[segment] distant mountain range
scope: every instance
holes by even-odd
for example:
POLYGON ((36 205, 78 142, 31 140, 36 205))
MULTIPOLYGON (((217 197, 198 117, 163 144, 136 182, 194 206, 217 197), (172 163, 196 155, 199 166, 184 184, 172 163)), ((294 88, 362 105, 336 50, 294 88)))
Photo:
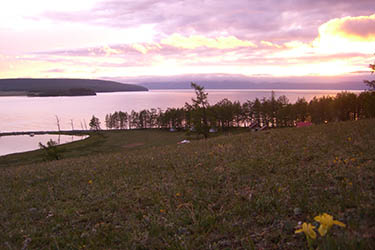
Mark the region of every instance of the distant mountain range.
MULTIPOLYGON (((279 82, 269 83, 245 82, 237 81, 200 81, 199 84, 207 89, 308 89, 331 90, 362 90, 366 89, 366 85, 362 83, 355 84, 351 82, 342 82, 338 84, 332 83, 325 84, 319 83, 306 84, 292 83, 279 82)), ((140 85, 148 88, 149 89, 190 89, 190 82, 177 82, 150 82, 140 83, 140 85)))
POLYGON ((114 78, 112 79, 122 82, 129 82, 143 86, 152 89, 190 89, 190 83, 194 82, 208 89, 320 89, 325 90, 329 89, 334 90, 364 90, 368 87, 364 84, 363 80, 375 79, 375 74, 364 73, 362 74, 355 74, 348 76, 335 77, 327 76, 326 77, 318 76, 290 77, 254 76, 250 76, 230 74, 196 74, 172 76, 152 76, 136 77, 114 78))
POLYGON ((149 91, 146 87, 130 84, 125 84, 113 81, 84 79, 0 79, 0 92, 23 92, 27 95, 32 96, 70 96, 93 95, 99 92, 111 92, 134 91, 149 91))

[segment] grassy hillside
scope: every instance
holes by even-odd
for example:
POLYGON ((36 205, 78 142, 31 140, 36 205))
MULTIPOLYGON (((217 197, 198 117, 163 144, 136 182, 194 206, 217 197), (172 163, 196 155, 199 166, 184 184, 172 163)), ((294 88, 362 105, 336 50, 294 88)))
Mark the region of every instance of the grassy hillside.
MULTIPOLYGON (((128 151, 150 147, 172 144, 174 145, 185 138, 185 133, 181 132, 177 132, 171 133, 167 130, 150 129, 146 130, 116 130, 82 133, 76 132, 75 135, 88 134, 89 138, 71 143, 58 146, 58 156, 63 159, 91 155, 109 153, 128 151)), ((9 167, 46 161, 46 156, 44 150, 36 150, 29 152, 0 156, 0 167, 9 167)))
POLYGON ((298 222, 313 222, 316 215, 326 212, 346 224, 345 229, 334 225, 327 236, 318 238, 313 245, 322 249, 371 249, 375 242, 375 162, 375 120, 362 120, 353 122, 338 123, 302 128, 277 129, 269 131, 217 137, 181 145, 164 145, 162 135, 157 138, 160 144, 120 150, 114 146, 114 153, 93 153, 88 156, 15 167, 0 168, 0 240, 1 248, 18 249, 24 247, 31 249, 238 249, 300 249, 307 247, 304 235, 294 233, 298 222))

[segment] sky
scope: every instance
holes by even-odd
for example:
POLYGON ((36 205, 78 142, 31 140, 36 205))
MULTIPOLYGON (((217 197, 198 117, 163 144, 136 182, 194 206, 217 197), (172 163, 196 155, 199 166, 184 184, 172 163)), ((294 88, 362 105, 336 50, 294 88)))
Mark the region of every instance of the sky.
POLYGON ((248 76, 271 76, 280 77, 297 76, 349 76, 355 74, 369 74, 368 65, 375 61, 375 0, 231 0, 101 0, 13 0, 0 2, 0 78, 21 78, 25 77, 42 78, 96 78, 101 79, 146 76, 169 76, 189 74, 236 74, 248 76))

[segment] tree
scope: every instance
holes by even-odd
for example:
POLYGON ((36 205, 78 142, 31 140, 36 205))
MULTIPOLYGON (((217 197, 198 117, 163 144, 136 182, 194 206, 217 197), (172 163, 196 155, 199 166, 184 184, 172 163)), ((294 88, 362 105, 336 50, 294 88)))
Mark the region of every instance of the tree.
POLYGON ((43 149, 44 152, 47 160, 58 160, 62 157, 60 157, 60 153, 57 147, 58 145, 59 144, 51 139, 47 142, 47 145, 43 145, 40 141, 39 144, 40 149, 43 149))
POLYGON ((139 120, 138 127, 141 128, 147 128, 147 122, 149 119, 148 115, 148 111, 146 110, 141 110, 139 113, 139 120))
POLYGON ((297 122, 302 121, 303 123, 306 119, 308 112, 308 104, 304 97, 302 98, 298 98, 296 102, 293 106, 293 113, 295 117, 293 117, 297 122))
POLYGON ((261 107, 262 105, 259 99, 257 97, 254 102, 253 102, 251 106, 252 106, 252 111, 254 122, 258 123, 260 126, 261 122, 263 122, 261 117, 262 115, 261 107))
POLYGON ((106 114, 105 119, 105 124, 107 128, 107 129, 111 129, 112 128, 111 117, 112 119, 112 114, 106 114))
POLYGON ((275 117, 276 115, 276 126, 279 127, 283 127, 288 126, 290 125, 289 120, 290 120, 291 106, 288 99, 284 94, 277 99, 277 111, 275 117))
POLYGON ((129 119, 129 127, 130 129, 135 128, 139 128, 139 113, 133 110, 132 109, 129 119))
POLYGON ((335 101, 333 97, 328 96, 324 96, 319 98, 314 97, 309 103, 308 107, 308 111, 311 117, 311 121, 314 123, 323 123, 327 121, 328 122, 336 120, 335 112, 334 107, 335 109, 335 104, 334 106, 335 101))
POLYGON ((341 121, 351 120, 355 120, 357 116, 358 108, 357 94, 347 92, 343 92, 337 94, 335 99, 334 106, 336 113, 336 117, 341 121))
POLYGON ((204 87, 198 85, 192 82, 191 83, 191 87, 195 89, 196 99, 192 98, 192 105, 191 105, 187 103, 185 104, 186 108, 191 110, 192 112, 192 123, 196 132, 203 135, 205 137, 203 138, 208 138, 209 132, 207 114, 207 109, 209 105, 207 97, 208 95, 209 94, 204 92, 204 87))
POLYGON ((158 115, 157 113, 157 109, 153 108, 151 108, 151 111, 150 109, 147 123, 149 124, 150 128, 153 128, 157 126, 157 119, 158 115))
POLYGON ((101 129, 100 127, 100 123, 99 118, 98 118, 93 115, 90 121, 89 125, 91 130, 96 130, 96 131, 101 129))
POLYGON ((129 113, 120 111, 118 112, 119 120, 119 128, 122 129, 126 129, 128 121, 128 114, 129 113))
MULTIPOLYGON (((363 81, 367 84, 368 87, 369 85, 370 91, 375 91, 375 80, 370 81, 368 80, 363 81)), ((369 67, 371 69, 371 73, 372 75, 375 71, 375 61, 374 64, 370 64, 369 67)))
POLYGON ((54 117, 56 117, 56 121, 59 133, 61 131, 60 128, 60 121, 57 115, 54 117))
POLYGON ((374 118, 375 116, 375 91, 364 91, 359 95, 358 100, 359 108, 359 112, 358 116, 360 119, 363 118, 374 118))
POLYGON ((225 98, 214 105, 215 111, 219 124, 223 130, 232 126, 233 120, 235 115, 234 110, 233 103, 229 100, 226 98, 225 98))

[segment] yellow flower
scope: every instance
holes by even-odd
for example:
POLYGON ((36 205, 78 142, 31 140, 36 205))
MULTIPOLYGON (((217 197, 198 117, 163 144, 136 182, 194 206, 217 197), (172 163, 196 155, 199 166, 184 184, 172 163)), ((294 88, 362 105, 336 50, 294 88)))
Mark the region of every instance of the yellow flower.
POLYGON ((353 139, 350 137, 348 137, 348 141, 351 141, 353 139))
POLYGON ((335 220, 333 220, 333 216, 330 215, 326 213, 323 213, 323 215, 321 215, 314 217, 314 220, 319 222, 320 224, 318 231, 322 237, 323 236, 324 236, 334 224, 335 224, 341 227, 345 227, 346 225, 343 223, 339 221, 335 220))
POLYGON ((164 209, 160 209, 160 213, 165 213, 165 210, 164 209))
POLYGON ((174 196, 179 197, 182 195, 180 193, 175 193, 177 194, 174 196))
POLYGON ((316 234, 314 230, 312 230, 316 227, 314 226, 313 226, 309 223, 304 222, 301 229, 296 230, 295 233, 299 233, 304 232, 307 237, 312 239, 316 239, 316 234))
POLYGON ((92 182, 94 181, 90 180, 89 179, 88 184, 92 184, 92 182))

